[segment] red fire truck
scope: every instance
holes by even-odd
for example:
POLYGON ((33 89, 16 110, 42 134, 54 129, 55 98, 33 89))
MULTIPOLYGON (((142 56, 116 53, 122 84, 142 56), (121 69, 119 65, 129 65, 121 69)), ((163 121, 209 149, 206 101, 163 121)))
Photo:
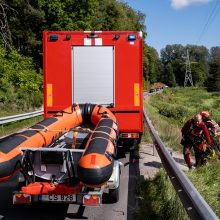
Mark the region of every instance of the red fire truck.
POLYGON ((142 62, 142 32, 130 31, 86 31, 82 32, 64 31, 46 31, 43 35, 44 75, 44 114, 45 118, 49 117, 52 113, 62 110, 75 103, 90 103, 99 104, 108 107, 115 115, 119 124, 120 140, 121 146, 129 140, 140 140, 143 129, 143 92, 142 73, 143 69, 142 62))
MULTIPOLYGON (((107 194, 106 198, 112 202, 117 202, 119 198, 120 174, 121 163, 117 160, 117 147, 122 146, 133 146, 140 142, 143 129, 142 55, 142 33, 131 31, 108 31, 104 32, 98 31, 94 32, 88 31, 83 32, 61 31, 48 31, 43 33, 44 81, 44 113, 45 119, 27 130, 17 134, 13 137, 16 141, 12 148, 5 151, 4 160, 0 165, 4 168, 7 164, 8 170, 0 169, 0 181, 9 178, 12 174, 18 160, 20 165, 20 186, 13 196, 13 203, 51 202, 74 203, 86 205, 100 205, 104 199, 103 195, 107 194), (11 160, 10 152, 14 152, 14 156, 11 160), (90 130, 89 134, 80 132, 90 130)), ((11 140, 5 139, 1 146, 10 144, 11 140)))

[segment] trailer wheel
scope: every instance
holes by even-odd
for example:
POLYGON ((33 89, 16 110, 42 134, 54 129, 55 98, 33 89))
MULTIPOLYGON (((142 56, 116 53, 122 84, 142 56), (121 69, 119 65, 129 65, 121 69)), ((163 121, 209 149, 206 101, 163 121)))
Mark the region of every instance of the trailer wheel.
POLYGON ((108 200, 110 203, 115 203, 119 201, 120 189, 120 178, 121 170, 119 167, 119 174, 118 178, 119 180, 119 184, 117 188, 115 189, 109 189, 108 200))
POLYGON ((118 202, 119 200, 120 186, 119 184, 118 188, 114 189, 110 189, 109 192, 109 202, 114 203, 118 202))

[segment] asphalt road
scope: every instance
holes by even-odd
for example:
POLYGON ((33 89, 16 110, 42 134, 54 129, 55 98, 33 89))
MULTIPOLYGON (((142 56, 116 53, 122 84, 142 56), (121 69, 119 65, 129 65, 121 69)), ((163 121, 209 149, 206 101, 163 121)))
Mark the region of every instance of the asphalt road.
POLYGON ((7 182, 0 184, 0 220, 61 220, 82 219, 105 220, 123 220, 127 219, 129 220, 133 220, 132 212, 133 212, 137 204, 135 193, 136 184, 139 178, 139 166, 138 162, 134 163, 130 163, 129 155, 130 154, 126 153, 125 158, 119 159, 124 165, 121 170, 120 198, 118 203, 112 204, 103 204, 98 207, 86 207, 78 205, 72 204, 45 204, 23 205, 12 205, 12 192, 15 188, 16 184, 16 177, 7 182))

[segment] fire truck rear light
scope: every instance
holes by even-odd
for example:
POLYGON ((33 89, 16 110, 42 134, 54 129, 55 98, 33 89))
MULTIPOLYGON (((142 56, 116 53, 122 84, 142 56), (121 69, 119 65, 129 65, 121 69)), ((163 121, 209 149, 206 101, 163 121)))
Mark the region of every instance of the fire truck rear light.
POLYGON ((136 40, 137 36, 136 38, 136 35, 132 34, 129 34, 127 39, 129 40, 127 41, 132 41, 136 40))
POLYGON ((139 138, 139 133, 121 133, 120 136, 120 138, 139 138))
POLYGON ((19 193, 14 193, 13 196, 13 204, 30 204, 31 202, 31 195, 19 193))
POLYGON ((57 41, 59 39, 59 35, 50 35, 49 37, 49 41, 57 41))
POLYGON ((85 195, 83 198, 83 205, 97 206, 100 205, 101 201, 101 199, 99 195, 85 195))

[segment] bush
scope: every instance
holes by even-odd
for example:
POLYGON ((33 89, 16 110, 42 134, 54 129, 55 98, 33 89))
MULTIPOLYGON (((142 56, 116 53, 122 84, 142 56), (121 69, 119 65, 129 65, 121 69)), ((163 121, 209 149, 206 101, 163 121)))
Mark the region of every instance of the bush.
POLYGON ((13 50, 11 52, 7 52, 0 44, 0 103, 2 107, 1 110, 11 111, 15 109, 25 111, 38 107, 42 105, 42 83, 43 85, 42 71, 36 72, 35 67, 31 58, 20 55, 17 51, 13 50))
POLYGON ((161 104, 158 109, 160 114, 168 118, 171 118, 179 121, 180 122, 184 122, 186 117, 187 114, 188 116, 188 109, 186 107, 179 105, 174 105, 166 103, 167 104, 161 104))
POLYGON ((15 100, 16 96, 14 92, 14 88, 13 88, 12 84, 5 79, 1 78, 3 79, 0 78, 0 103, 4 104, 2 105, 8 105, 6 104, 13 103, 15 100))

